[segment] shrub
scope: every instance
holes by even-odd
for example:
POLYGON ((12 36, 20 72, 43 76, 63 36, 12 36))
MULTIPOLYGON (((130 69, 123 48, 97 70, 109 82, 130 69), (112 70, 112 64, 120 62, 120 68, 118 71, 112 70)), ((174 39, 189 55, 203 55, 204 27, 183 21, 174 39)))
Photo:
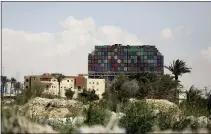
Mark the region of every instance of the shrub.
POLYGON ((50 99, 61 98, 59 95, 55 95, 50 93, 43 93, 41 97, 44 98, 50 99))
POLYGON ((189 124, 190 126, 191 120, 189 119, 183 118, 185 119, 183 119, 179 121, 177 121, 173 124, 172 128, 175 132, 175 129, 177 131, 181 131, 188 127, 189 124))
POLYGON ((158 125, 161 130, 166 130, 171 128, 173 123, 171 122, 173 122, 172 115, 171 113, 166 113, 168 112, 164 113, 165 112, 158 114, 157 119, 158 117, 158 125))
POLYGON ((52 126, 54 130, 58 131, 62 133, 73 133, 74 129, 74 127, 71 120, 69 119, 67 119, 66 122, 60 121, 62 120, 58 121, 48 122, 48 125, 52 126))
POLYGON ((155 121, 155 117, 152 114, 153 111, 148 106, 145 102, 135 102, 128 106, 129 107, 125 109, 125 112, 126 116, 122 117, 120 120, 120 125, 125 128, 126 128, 127 133, 137 133, 135 134, 142 133, 151 132, 153 126, 155 121))
POLYGON ((70 89, 66 89, 65 91, 65 95, 67 99, 72 99, 73 96, 75 92, 71 90, 71 87, 70 89))
POLYGON ((31 99, 37 97, 41 97, 43 92, 44 92, 44 85, 42 83, 38 82, 37 82, 33 84, 34 85, 30 87, 30 88, 22 90, 22 92, 15 97, 16 101, 16 102, 18 105, 22 105, 26 103, 31 99))
POLYGON ((98 100, 99 100, 99 97, 96 93, 95 95, 95 90, 89 91, 88 92, 85 88, 82 93, 79 93, 78 99, 84 103, 93 101, 98 100))
POLYGON ((88 109, 83 112, 85 112, 86 120, 84 122, 85 124, 90 125, 94 125, 98 124, 103 125, 108 123, 110 115, 104 107, 102 107, 97 104, 92 103, 90 104, 88 109))

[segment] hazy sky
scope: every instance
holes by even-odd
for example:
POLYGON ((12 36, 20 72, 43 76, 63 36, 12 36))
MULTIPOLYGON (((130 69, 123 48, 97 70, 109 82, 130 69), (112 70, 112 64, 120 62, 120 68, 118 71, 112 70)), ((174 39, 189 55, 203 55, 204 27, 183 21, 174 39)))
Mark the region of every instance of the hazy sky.
POLYGON ((10 77, 14 77, 22 81, 24 75, 34 74, 38 74, 46 72, 60 72, 66 75, 76 75, 79 73, 87 73, 88 69, 87 54, 94 49, 94 45, 117 44, 134 44, 138 45, 147 44, 152 44, 156 46, 164 56, 166 66, 178 58, 186 61, 188 66, 192 68, 192 73, 180 77, 182 84, 187 87, 193 84, 198 87, 211 86, 211 2, 3 2, 2 9, 3 41, 3 58, 4 74, 10 77))

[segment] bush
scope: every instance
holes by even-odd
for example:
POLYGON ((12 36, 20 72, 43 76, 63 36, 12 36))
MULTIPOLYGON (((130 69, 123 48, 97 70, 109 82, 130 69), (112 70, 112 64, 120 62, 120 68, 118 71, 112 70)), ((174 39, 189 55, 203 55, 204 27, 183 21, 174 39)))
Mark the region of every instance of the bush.
POLYGON ((162 130, 166 130, 172 128, 173 123, 171 122, 173 122, 172 115, 171 113, 163 113, 165 112, 158 114, 157 119, 158 117, 158 125, 161 131, 162 130))
POLYGON ((16 102, 18 105, 22 105, 26 103, 31 99, 37 97, 41 97, 44 91, 44 85, 42 83, 38 82, 37 82, 33 84, 34 85, 30 87, 30 88, 22 90, 22 92, 15 97, 16 101, 16 102))
POLYGON ((89 91, 88 92, 85 88, 82 93, 79 93, 78 100, 82 101, 84 103, 93 101, 98 100, 99 100, 99 97, 96 93, 95 95, 95 90, 89 91))
POLYGON ((134 102, 136 103, 132 103, 129 107, 125 109, 125 112, 126 116, 122 117, 120 120, 120 125, 126 129, 127 131, 127 133, 137 133, 135 134, 142 133, 151 132, 153 126, 155 121, 155 117, 152 114, 153 111, 148 106, 145 102, 134 102))
POLYGON ((175 130, 178 131, 182 131, 186 128, 187 128, 189 124, 190 126, 191 120, 189 119, 185 119, 187 118, 183 119, 179 121, 177 121, 173 124, 172 128, 175 132, 175 130))
POLYGON ((70 119, 67 119, 66 122, 61 121, 49 122, 48 125, 52 126, 54 130, 58 131, 62 133, 73 133, 74 129, 74 127, 70 119))
POLYGON ((65 91, 65 95, 67 99, 72 99, 73 96, 75 92, 71 90, 71 87, 70 89, 66 89, 65 91))
POLYGON ((97 104, 92 103, 90 104, 88 109, 83 112, 85 112, 86 120, 85 119, 84 123, 91 126, 92 125, 100 124, 101 125, 107 124, 109 120, 110 115, 106 110, 106 108, 102 107, 97 104))
POLYGON ((61 98, 59 95, 55 95, 50 93, 43 93, 41 97, 44 98, 50 99, 61 98))

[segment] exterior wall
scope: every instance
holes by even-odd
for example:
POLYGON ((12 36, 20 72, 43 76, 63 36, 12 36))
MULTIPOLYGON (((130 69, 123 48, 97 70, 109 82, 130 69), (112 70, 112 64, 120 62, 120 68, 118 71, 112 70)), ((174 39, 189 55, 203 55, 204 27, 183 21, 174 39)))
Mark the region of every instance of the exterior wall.
POLYGON ((102 95, 105 91, 105 79, 88 79, 90 78, 86 79, 86 89, 90 91, 93 90, 95 90, 95 92, 101 99, 102 97, 102 95))
MULTIPOLYGON (((66 97, 65 94, 65 89, 67 89, 71 88, 71 90, 75 92, 74 98, 77 98, 78 93, 82 92, 84 88, 91 91, 92 90, 94 89, 96 94, 101 98, 102 98, 102 93, 106 92, 105 91, 105 79, 90 79, 87 75, 85 76, 77 76, 75 77, 67 76, 61 81, 60 86, 61 97, 66 97)), ((59 85, 56 78, 48 76, 45 77, 41 76, 25 76, 24 79, 24 87, 26 88, 30 88, 31 85, 32 89, 36 82, 41 82, 45 87, 45 92, 48 92, 55 95, 58 95, 59 89, 59 85)))
POLYGON ((40 82, 40 76, 34 75, 32 76, 25 76, 24 79, 24 88, 28 89, 29 88, 31 87, 33 89, 35 85, 36 82, 40 82))
MULTIPOLYGON (((61 97, 65 97, 65 89, 69 89, 70 88, 74 89, 74 78, 65 78, 61 81, 60 86, 61 97)), ((48 90, 49 92, 55 95, 58 95, 59 91, 59 85, 57 81, 57 79, 53 78, 51 80, 51 84, 48 90)))
POLYGON ((75 91, 74 90, 74 80, 75 82, 74 78, 64 78, 61 83, 60 86, 61 95, 62 97, 66 97, 65 94, 65 90, 71 88, 71 90, 75 91))

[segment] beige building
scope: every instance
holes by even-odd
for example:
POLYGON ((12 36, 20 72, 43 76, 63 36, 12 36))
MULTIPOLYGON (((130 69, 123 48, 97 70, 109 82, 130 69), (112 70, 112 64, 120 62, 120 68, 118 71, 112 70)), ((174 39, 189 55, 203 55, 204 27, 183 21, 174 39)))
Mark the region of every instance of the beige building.
MULTIPOLYGON (((74 98, 77 98, 78 93, 82 92, 84 88, 85 89, 92 91, 90 90, 95 90, 95 93, 101 98, 103 93, 105 92, 105 79, 90 79, 89 80, 88 75, 80 74, 77 76, 65 76, 65 78, 61 81, 60 86, 61 97, 65 97, 65 90, 71 88, 75 93, 74 98)), ((26 89, 30 88, 33 90, 35 90, 37 85, 36 84, 40 82, 41 83, 42 83, 45 88, 45 92, 48 92, 55 95, 58 95, 59 89, 59 85, 56 78, 51 75, 47 73, 41 75, 25 76, 24 79, 24 86, 26 89)))
POLYGON ((105 91, 105 79, 93 79, 87 78, 86 81, 86 88, 88 91, 95 90, 95 92, 101 99, 102 97, 102 95, 105 91))

